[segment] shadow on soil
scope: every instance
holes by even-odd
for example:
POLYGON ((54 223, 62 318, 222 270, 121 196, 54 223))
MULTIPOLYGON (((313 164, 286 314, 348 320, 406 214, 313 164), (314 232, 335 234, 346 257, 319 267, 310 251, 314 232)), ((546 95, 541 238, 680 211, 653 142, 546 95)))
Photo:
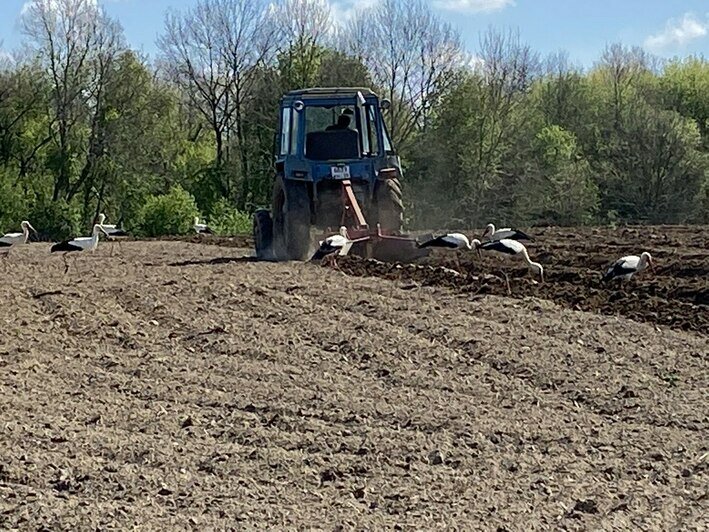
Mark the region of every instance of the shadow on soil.
POLYGON ((246 263, 259 262, 258 258, 249 256, 250 257, 221 257, 212 259, 198 260, 192 260, 169 263, 168 266, 174 267, 178 267, 196 265, 216 265, 234 263, 246 263))

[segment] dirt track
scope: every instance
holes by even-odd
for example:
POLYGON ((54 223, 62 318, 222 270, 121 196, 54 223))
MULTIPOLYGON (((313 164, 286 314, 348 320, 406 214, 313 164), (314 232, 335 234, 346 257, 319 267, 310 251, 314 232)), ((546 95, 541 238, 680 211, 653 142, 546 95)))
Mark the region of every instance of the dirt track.
MULTIPOLYGON (((19 250, 9 261, 17 275, 14 286, 2 286, 0 357, 0 528, 71 530, 94 528, 313 528, 430 529, 444 525, 495 530, 548 529, 706 529, 708 504, 708 340, 700 331, 674 330, 655 323, 638 323, 620 317, 572 311, 540 298, 481 297, 468 288, 425 286, 440 270, 414 283, 414 274, 401 275, 401 280, 350 277, 310 264, 253 264, 243 250, 174 242, 126 243, 110 258, 110 244, 77 261, 82 274, 63 277, 61 258, 47 256, 46 244, 19 250)), ((537 286, 515 276, 512 290, 534 290, 537 286)), ((564 260, 563 248, 557 246, 545 263, 564 260)), ((706 306, 692 306, 698 320, 706 319, 706 306)), ((377 268, 360 260, 342 266, 377 268)), ((499 281, 486 278, 494 293, 499 281)))

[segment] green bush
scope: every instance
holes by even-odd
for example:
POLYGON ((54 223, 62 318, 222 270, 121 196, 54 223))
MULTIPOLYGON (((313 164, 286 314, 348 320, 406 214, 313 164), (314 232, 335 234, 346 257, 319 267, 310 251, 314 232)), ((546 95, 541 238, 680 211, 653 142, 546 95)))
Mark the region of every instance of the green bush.
POLYGON ((231 205, 228 200, 223 198, 216 202, 212 208, 209 219, 209 226, 216 234, 226 236, 240 234, 250 234, 252 230, 252 221, 249 215, 240 211, 231 205))
POLYGON ((190 233, 193 229, 194 217, 199 216, 199 211, 196 205, 194 197, 178 185, 172 188, 168 194, 148 197, 139 212, 138 232, 146 236, 183 235, 190 233))
POLYGON ((39 234, 40 238, 49 240, 58 241, 76 237, 82 235, 81 217, 80 210, 77 205, 69 203, 64 200, 50 201, 52 200, 45 200, 36 203, 30 211, 27 219, 36 229, 39 234))

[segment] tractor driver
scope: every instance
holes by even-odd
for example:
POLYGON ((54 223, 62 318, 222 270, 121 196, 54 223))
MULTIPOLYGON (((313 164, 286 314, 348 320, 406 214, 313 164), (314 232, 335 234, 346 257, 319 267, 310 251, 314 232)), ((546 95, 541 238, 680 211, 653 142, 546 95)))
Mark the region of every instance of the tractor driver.
POLYGON ((339 130, 345 130, 349 128, 351 121, 351 116, 354 114, 352 110, 348 109, 344 109, 339 116, 336 124, 331 125, 326 128, 326 131, 339 130))

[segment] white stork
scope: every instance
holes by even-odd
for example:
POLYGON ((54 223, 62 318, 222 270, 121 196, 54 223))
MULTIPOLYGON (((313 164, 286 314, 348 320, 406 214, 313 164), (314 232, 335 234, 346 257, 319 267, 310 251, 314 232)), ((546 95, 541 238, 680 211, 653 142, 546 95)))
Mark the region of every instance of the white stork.
MULTIPOLYGON (((532 271, 540 276, 542 283, 544 279, 544 270, 542 265, 531 260, 525 246, 521 243, 515 240, 509 239, 502 239, 485 242, 481 244, 477 244, 477 249, 485 251, 492 251, 510 257, 522 257, 532 271)), ((503 272, 507 284, 508 294, 511 293, 508 276, 503 272)))
POLYGON ((93 251, 97 248, 99 240, 99 234, 102 233, 107 236, 109 236, 99 223, 93 226, 92 236, 88 237, 80 237, 55 244, 51 247, 51 253, 60 252, 64 252, 65 274, 68 272, 69 266, 66 259, 68 253, 75 252, 93 251))
POLYGON ((311 258, 311 261, 322 260, 327 258, 333 266, 339 269, 337 266, 336 261, 337 256, 346 256, 352 245, 353 241, 348 238, 346 226, 341 226, 338 234, 333 235, 326 238, 320 242, 320 245, 311 258))
POLYGON ((490 223, 487 225, 481 239, 487 239, 491 241, 495 241, 505 239, 520 241, 522 240, 533 241, 534 239, 525 233, 519 230, 511 228, 506 228, 496 229, 494 224, 490 223))
MULTIPOLYGON (((119 228, 115 225, 105 223, 106 219, 105 214, 101 213, 98 218, 98 225, 100 225, 104 233, 108 236, 109 240, 124 238, 130 235, 123 229, 119 228)), ((110 255, 113 256, 114 249, 114 245, 112 243, 111 247, 111 251, 110 255)), ((120 249, 120 241, 119 243, 119 251, 120 249)))
MULTIPOLYGON (((416 244, 418 248, 427 248, 434 247, 453 250, 477 250, 480 244, 480 241, 476 239, 470 241, 467 236, 461 233, 447 233, 447 234, 430 239, 416 244)), ((458 255, 456 253, 455 257, 458 270, 462 269, 461 268, 458 255)))
POLYGON ((105 224, 106 218, 105 214, 101 213, 98 218, 98 225, 100 225, 104 233, 110 238, 125 237, 129 236, 127 232, 123 229, 119 228, 115 225, 105 224))
POLYGON ((621 281, 628 281, 636 274, 650 267, 654 272, 654 265, 651 255, 647 252, 643 252, 640 256, 632 255, 623 257, 617 260, 606 272, 602 279, 605 283, 617 279, 621 281))
POLYGON ((200 222, 199 216, 194 218, 194 223, 193 227, 196 233, 201 234, 213 234, 213 232, 209 226, 205 223, 200 222))
POLYGON ((15 246, 25 244, 29 237, 29 231, 37 232, 28 221, 23 221, 20 223, 22 231, 18 232, 7 233, 0 237, 0 252, 1 250, 5 256, 9 255, 10 249, 15 246))

